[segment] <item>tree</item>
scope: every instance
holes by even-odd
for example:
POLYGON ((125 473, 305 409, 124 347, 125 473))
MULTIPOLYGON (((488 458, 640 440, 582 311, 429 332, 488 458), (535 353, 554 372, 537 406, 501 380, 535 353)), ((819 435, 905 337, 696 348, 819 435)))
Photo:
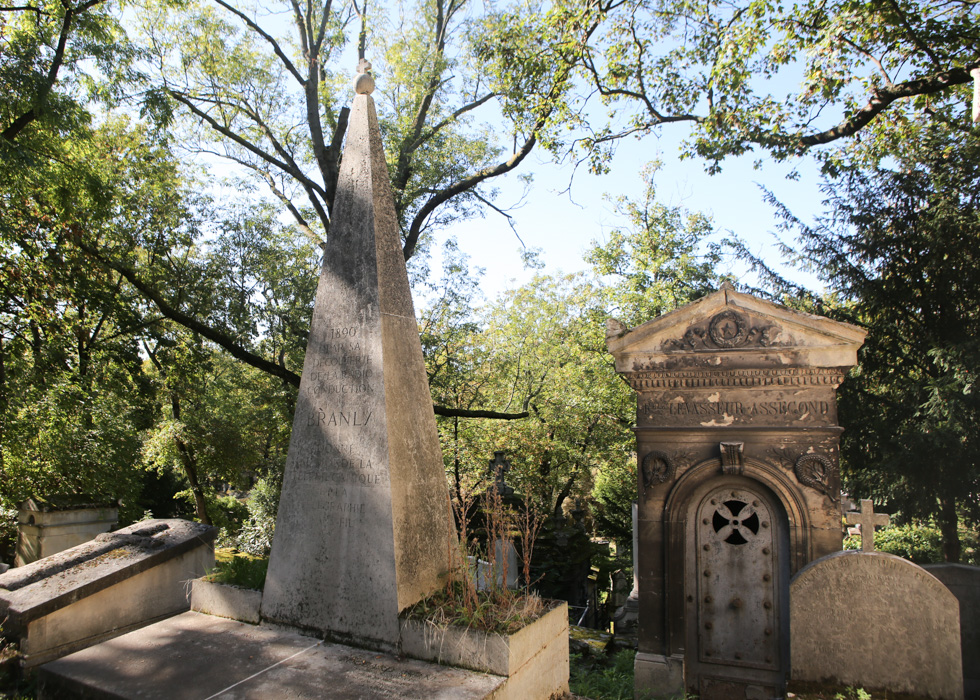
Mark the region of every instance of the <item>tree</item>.
MULTIPOLYGON (((685 123, 692 129, 685 153, 706 159, 710 171, 717 171, 723 158, 759 148, 781 160, 842 139, 880 140, 885 147, 903 137, 903 128, 912 113, 953 104, 968 106, 970 70, 980 65, 976 49, 980 41, 977 3, 967 1, 893 0, 858 2, 847 0, 808 0, 787 6, 765 0, 612 0, 587 5, 601 24, 579 53, 576 63, 604 104, 610 107, 610 121, 581 139, 596 169, 604 168, 609 147, 624 136, 645 134, 666 124, 685 123), (799 91, 782 96, 789 84, 799 84, 799 91)), ((561 2, 552 11, 556 22, 578 2, 561 2)))
POLYGON ((625 220, 627 226, 613 229, 602 244, 597 241, 585 257, 595 272, 607 281, 603 286, 608 312, 628 326, 635 326, 714 291, 717 286, 716 269, 720 261, 719 245, 708 242, 714 230, 711 218, 700 212, 690 212, 679 206, 666 205, 657 199, 655 179, 661 163, 655 161, 647 166, 642 174, 644 185, 642 197, 638 202, 622 196, 615 199, 615 213, 625 220))
POLYGON ((146 468, 175 471, 187 481, 198 520, 208 524, 215 522, 215 493, 225 485, 241 491, 248 490, 258 477, 279 478, 284 467, 295 395, 270 377, 220 352, 197 335, 188 333, 178 326, 170 336, 159 338, 154 346, 145 346, 152 368, 147 372, 157 386, 157 420, 143 435, 142 456, 146 468))
MULTIPOLYGON (((349 7, 337 8, 330 1, 315 4, 283 3, 279 9, 240 8, 222 0, 209 4, 190 3, 177 11, 168 6, 149 8, 141 27, 156 64, 157 93, 187 111, 197 149, 228 158, 259 179, 313 240, 322 240, 328 231, 351 92, 346 71, 333 67, 350 34, 353 17, 349 7)), ((567 69, 536 69, 537 88, 518 93, 514 72, 494 70, 488 46, 494 40, 492 18, 481 22, 465 0, 424 0, 416 6, 394 8, 399 20, 380 13, 376 19, 361 13, 360 51, 363 59, 368 25, 382 79, 380 106, 390 109, 382 115, 397 212, 404 232, 406 258, 411 257, 425 231, 445 220, 440 208, 449 203, 459 217, 475 202, 489 202, 494 195, 482 188, 484 182, 514 170, 528 154, 568 89, 567 69), (495 106, 504 114, 519 145, 505 158, 499 139, 484 128, 469 128, 472 115, 495 106)), ((525 62, 542 53, 541 43, 513 38, 510 55, 525 62)))
POLYGON ((29 139, 37 132, 53 127, 62 129, 87 120, 88 116, 82 101, 86 92, 107 95, 115 79, 126 72, 131 53, 128 43, 119 40, 118 24, 108 9, 106 0, 29 0, 18 5, 0 7, 0 35, 3 49, 0 53, 0 83, 6 96, 0 111, 0 153, 7 153, 11 145, 29 139), (99 83, 84 66, 92 63, 106 80, 99 83), (26 131, 32 124, 38 128, 26 131))
MULTIPOLYGON (((944 557, 958 562, 961 552, 957 529, 960 516, 980 523, 980 466, 977 430, 980 408, 974 377, 980 358, 980 274, 980 142, 970 130, 953 128, 944 120, 934 118, 918 122, 916 137, 903 142, 890 163, 847 170, 825 182, 827 214, 809 227, 782 210, 800 238, 800 254, 827 283, 833 296, 824 300, 824 311, 869 329, 858 367, 841 387, 842 461, 845 486, 855 496, 874 497, 901 511, 903 518, 934 519, 942 532, 944 557)), ((783 291, 804 294, 784 282, 783 291)))
POLYGON ((493 479, 486 462, 497 450, 506 452, 513 468, 507 480, 533 498, 540 513, 560 517, 576 499, 588 504, 597 533, 616 538, 625 552, 631 547, 631 508, 636 489, 634 439, 628 428, 635 422, 635 394, 616 372, 605 347, 605 323, 613 315, 635 326, 716 289, 717 252, 703 249, 714 228, 705 216, 657 202, 652 167, 640 200, 618 199, 618 211, 625 225, 612 231, 586 255, 596 274, 540 276, 479 309, 472 302, 478 286, 464 258, 449 256, 450 291, 437 296, 425 313, 423 341, 434 399, 447 407, 493 406, 497 411, 527 416, 513 421, 438 419, 450 481, 459 496, 460 483, 493 479))

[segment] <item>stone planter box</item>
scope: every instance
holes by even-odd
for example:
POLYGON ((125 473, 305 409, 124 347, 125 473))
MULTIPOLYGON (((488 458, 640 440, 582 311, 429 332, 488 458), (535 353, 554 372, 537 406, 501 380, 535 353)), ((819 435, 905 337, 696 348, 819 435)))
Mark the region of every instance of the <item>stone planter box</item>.
POLYGON ((467 668, 505 677, 507 681, 493 695, 493 700, 514 700, 545 699, 568 692, 569 663, 568 654, 568 618, 567 605, 563 601, 533 623, 513 634, 505 635, 462 627, 440 627, 429 623, 405 619, 400 620, 402 647, 402 653, 409 657, 467 668))
POLYGON ((209 582, 202 579, 195 579, 192 583, 190 598, 190 604, 191 610, 219 617, 223 617, 258 625, 260 618, 260 608, 262 597, 261 591, 224 584, 209 582))

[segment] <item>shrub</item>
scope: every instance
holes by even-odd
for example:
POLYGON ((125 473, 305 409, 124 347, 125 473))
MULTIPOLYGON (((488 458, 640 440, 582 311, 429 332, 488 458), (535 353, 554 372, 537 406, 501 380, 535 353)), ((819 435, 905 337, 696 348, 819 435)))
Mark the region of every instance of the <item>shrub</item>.
MULTIPOLYGON (((918 564, 940 563, 944 561, 942 551, 942 539, 939 530, 934 527, 911 524, 891 526, 876 531, 874 541, 876 550, 896 555, 918 564)), ((861 536, 847 536, 844 541, 844 549, 861 549, 861 536)))
POLYGON ((261 478, 257 481, 250 493, 246 504, 247 516, 237 536, 236 545, 239 550, 256 556, 268 556, 271 550, 271 545, 274 533, 281 487, 277 480, 261 478))
POLYGON ((18 532, 17 525, 17 510, 11 509, 7 509, 0 507, 0 562, 12 564, 14 557, 18 532))
POLYGON ((208 504, 208 511, 214 526, 219 528, 218 539, 220 543, 234 543, 249 514, 246 504, 231 496, 218 496, 208 504))

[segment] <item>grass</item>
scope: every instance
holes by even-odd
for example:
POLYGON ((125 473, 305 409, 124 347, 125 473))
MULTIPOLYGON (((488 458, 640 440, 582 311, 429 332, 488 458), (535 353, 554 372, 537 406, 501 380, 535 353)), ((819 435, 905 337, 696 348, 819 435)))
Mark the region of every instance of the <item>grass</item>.
POLYGON ((569 688, 573 694, 594 700, 632 700, 634 691, 633 687, 634 679, 633 667, 635 652, 629 649, 617 651, 611 658, 602 653, 597 654, 588 652, 570 654, 570 671, 569 688))
POLYGON ((203 579, 209 582, 230 585, 257 590, 263 590, 268 564, 268 558, 255 556, 239 552, 232 549, 215 549, 215 568, 209 571, 203 579))
POLYGON ((810 683, 790 682, 785 696, 791 700, 925 700, 917 696, 876 690, 870 692, 860 688, 810 683))
POLYGON ((406 618, 433 623, 438 626, 455 625, 504 634, 516 632, 548 612, 553 607, 535 594, 516 594, 502 595, 498 589, 475 592, 475 602, 463 594, 463 583, 455 581, 405 611, 406 618))

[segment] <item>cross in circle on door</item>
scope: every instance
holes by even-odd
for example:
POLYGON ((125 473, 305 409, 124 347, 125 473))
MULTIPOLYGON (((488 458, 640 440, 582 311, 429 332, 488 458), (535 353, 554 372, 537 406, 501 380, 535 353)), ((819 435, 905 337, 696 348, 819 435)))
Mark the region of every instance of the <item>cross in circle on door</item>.
POLYGON ((874 531, 876 526, 885 526, 889 524, 891 518, 886 514, 879 514, 874 512, 872 499, 861 499, 860 504, 860 511, 850 511, 846 513, 846 523, 850 525, 856 525, 860 527, 862 543, 862 551, 867 552, 875 551, 874 544, 874 531))

